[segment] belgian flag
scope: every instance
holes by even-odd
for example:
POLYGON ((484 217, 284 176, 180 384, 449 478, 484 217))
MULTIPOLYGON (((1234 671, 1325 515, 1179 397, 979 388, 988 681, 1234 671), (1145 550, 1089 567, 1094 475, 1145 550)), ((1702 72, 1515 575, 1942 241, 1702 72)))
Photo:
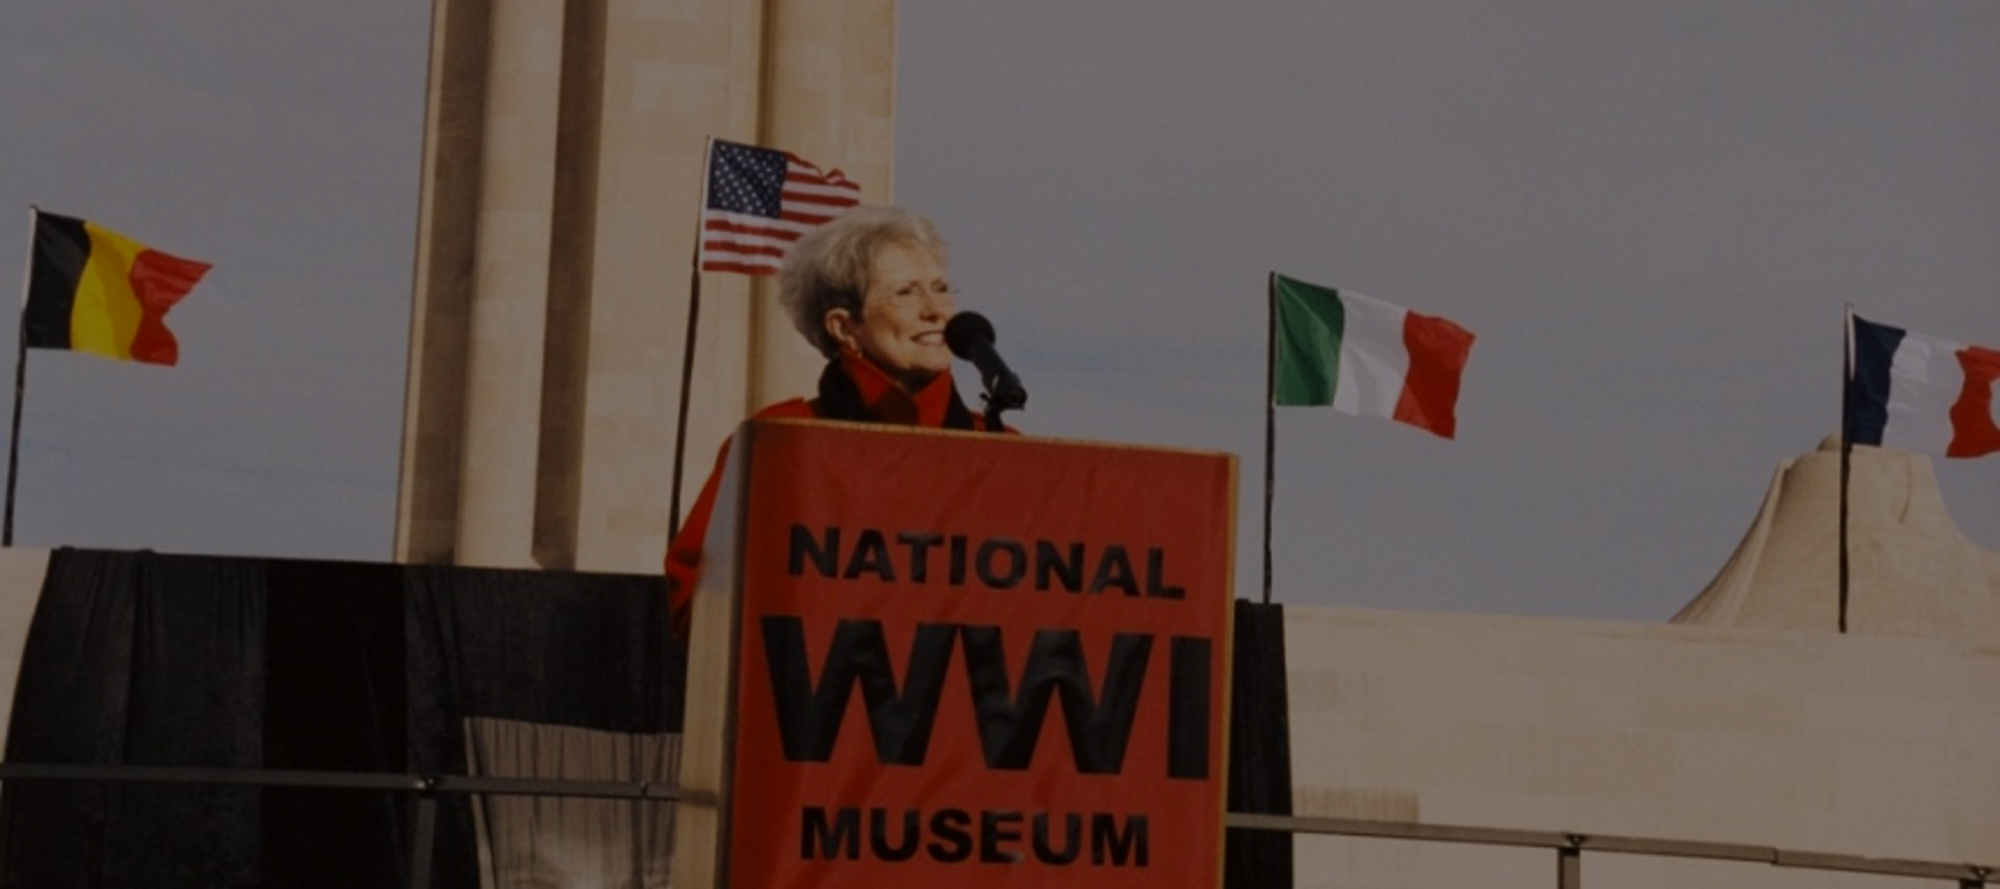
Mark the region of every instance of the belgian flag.
POLYGON ((128 237, 86 220, 36 211, 29 292, 21 323, 24 346, 90 352, 116 359, 166 365, 177 364, 178 344, 164 322, 164 315, 187 294, 210 268, 210 263, 181 258, 155 250, 128 237))

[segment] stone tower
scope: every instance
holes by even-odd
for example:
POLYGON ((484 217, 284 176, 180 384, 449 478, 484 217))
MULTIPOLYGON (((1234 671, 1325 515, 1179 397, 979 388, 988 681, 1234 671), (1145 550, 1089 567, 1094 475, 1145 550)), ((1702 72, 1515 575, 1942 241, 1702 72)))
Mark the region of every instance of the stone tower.
MULTIPOLYGON (((894 0, 434 0, 404 435, 397 510, 396 559, 406 562, 631 572, 658 572, 666 537, 703 156, 709 136, 784 148, 860 182, 866 202, 885 202, 891 193, 895 16, 894 0)), ((686 509, 729 429, 756 405, 809 391, 820 361, 776 310, 767 280, 711 273, 703 276, 680 506, 686 509)))

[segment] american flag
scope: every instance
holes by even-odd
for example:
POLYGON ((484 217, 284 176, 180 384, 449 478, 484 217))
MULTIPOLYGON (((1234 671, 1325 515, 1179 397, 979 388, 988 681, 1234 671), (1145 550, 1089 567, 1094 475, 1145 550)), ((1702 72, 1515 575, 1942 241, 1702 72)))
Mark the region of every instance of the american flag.
POLYGON ((702 220, 700 270, 772 275, 779 269, 787 249, 805 233, 860 202, 860 187, 837 170, 826 172, 788 152, 713 139, 709 152, 707 194, 702 220))

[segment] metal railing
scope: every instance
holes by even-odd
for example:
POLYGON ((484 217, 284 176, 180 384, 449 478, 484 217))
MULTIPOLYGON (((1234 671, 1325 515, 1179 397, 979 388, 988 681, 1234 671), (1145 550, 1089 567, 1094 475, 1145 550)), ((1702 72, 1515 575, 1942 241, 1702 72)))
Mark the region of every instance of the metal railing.
MULTIPOLYGON (((1996 870, 1993 865, 1872 857, 1782 849, 1767 846, 1582 833, 1231 812, 1224 819, 1228 828, 1324 835, 1546 849, 1556 853, 1557 889, 1581 889, 1581 859, 1584 852, 1758 863, 1779 867, 1910 878, 1955 881, 1959 889, 1985 889, 1996 870)), ((444 795, 498 795, 572 797, 669 803, 681 798, 677 786, 659 783, 322 771, 111 765, 70 765, 0 762, 0 781, 151 783, 368 790, 414 795, 410 889, 427 889, 436 827, 437 800, 444 795)))
POLYGON ((408 889, 428 889, 436 834, 438 798, 447 795, 502 795, 588 798, 670 803, 679 799, 678 786, 643 782, 587 781, 580 780, 234 768, 110 765, 71 765, 0 762, 0 784, 10 781, 93 782, 249 786, 278 788, 360 790, 414 795, 415 806, 410 831, 412 855, 408 889))
POLYGON ((1556 853, 1557 889, 1581 889, 1581 856, 1585 852, 1759 863, 1781 867, 1924 879, 1954 880, 1961 889, 1984 889, 1995 868, 1989 865, 1883 858, 1781 849, 1767 846, 1581 833, 1429 824, 1404 822, 1241 813, 1228 813, 1226 827, 1310 834, 1550 849, 1556 853))

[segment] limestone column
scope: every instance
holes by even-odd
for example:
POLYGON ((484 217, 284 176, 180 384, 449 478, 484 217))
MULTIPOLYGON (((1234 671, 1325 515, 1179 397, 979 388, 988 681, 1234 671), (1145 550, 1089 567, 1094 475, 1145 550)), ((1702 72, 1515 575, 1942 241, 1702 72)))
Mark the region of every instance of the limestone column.
MULTIPOLYGON (((569 528, 572 565, 600 570, 658 572, 668 530, 673 452, 706 142, 710 136, 755 142, 762 50, 762 2, 706 0, 682 5, 613 3, 603 49, 602 104, 591 299, 581 374, 573 508, 565 511, 546 499, 537 507, 546 525, 569 528)), ((753 281, 740 275, 703 275, 681 505, 691 504, 723 437, 743 416, 748 398, 747 333, 753 281)))
MULTIPOLYGON (((784 146, 824 166, 837 166, 862 185, 867 201, 886 202, 893 193, 895 3, 891 0, 851 0, 833 4, 818 0, 770 0, 767 33, 763 130, 768 144, 784 146)), ((753 357, 753 400, 762 404, 794 394, 799 380, 814 381, 823 361, 803 340, 772 299, 758 300, 753 357)))
POLYGON ((476 218, 474 292, 469 320, 467 389, 456 542, 457 564, 529 568, 539 437, 544 343, 548 292, 565 5, 544 0, 494 0, 481 188, 476 218))
MULTIPOLYGON (((402 561, 636 572, 658 572, 670 520, 673 454, 705 142, 711 136, 784 148, 858 179, 868 201, 887 200, 893 143, 894 0, 693 0, 668 4, 613 0, 434 0, 433 57, 420 209, 408 395, 396 543, 402 561)), ((748 411, 767 402, 811 392, 820 361, 775 308, 768 280, 710 273, 703 277, 680 508, 691 503, 723 439, 748 411)))
MULTIPOLYGON (((582 454, 575 562, 578 566, 637 572, 658 572, 668 527, 674 426, 704 149, 708 136, 787 149, 825 167, 839 167, 862 184, 866 201, 887 201, 892 153, 894 4, 888 0, 709 2, 694 11, 614 6, 606 47, 603 177, 599 190, 595 312, 592 323, 588 405, 582 454)), ((812 393, 822 361, 777 309, 770 278, 704 274, 680 506, 684 512, 708 474, 721 441, 749 412, 769 402, 812 393)))

